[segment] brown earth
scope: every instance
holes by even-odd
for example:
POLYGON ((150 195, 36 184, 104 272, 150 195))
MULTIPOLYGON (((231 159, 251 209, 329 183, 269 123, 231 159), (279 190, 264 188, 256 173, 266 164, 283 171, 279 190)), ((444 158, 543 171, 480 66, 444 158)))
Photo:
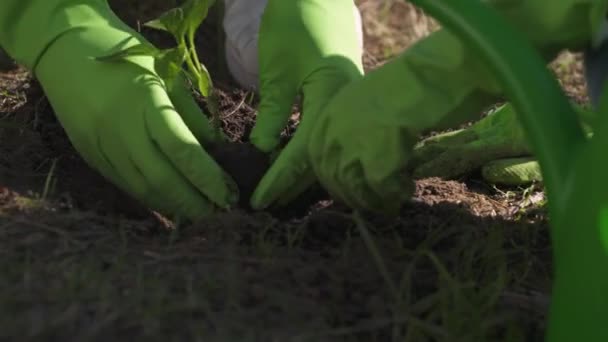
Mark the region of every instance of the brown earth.
MULTIPOLYGON (((138 204, 86 165, 72 147, 38 83, 26 70, 20 68, 0 73, 0 275, 0 340, 99 340, 118 339, 234 341, 509 341, 541 341, 550 294, 551 274, 551 249, 542 187, 498 188, 483 183, 475 174, 460 180, 424 179, 416 181, 416 192, 397 217, 361 216, 330 200, 318 200, 291 216, 241 210, 219 213, 189 225, 170 221, 138 204)), ((236 180, 246 198, 268 164, 265 155, 253 151, 246 138, 255 121, 257 98, 250 90, 240 89, 228 78, 220 56, 207 53, 217 49, 217 36, 211 24, 199 35, 201 55, 215 77, 220 98, 221 126, 234 143, 225 147, 233 153, 210 151, 236 180)), ((432 21, 404 1, 359 0, 366 28, 366 69, 373 69, 437 27, 432 21)), ((587 102, 579 55, 566 53, 552 65, 569 95, 580 102, 587 102)), ((111 1, 118 14, 134 27, 172 4, 156 1, 111 1)), ((172 43, 160 33, 143 30, 144 35, 159 45, 172 43)), ((286 140, 293 134, 298 122, 298 107, 283 135, 286 140)), ((204 109, 205 100, 196 98, 204 109)))
POLYGON ((235 181, 238 187, 240 196, 240 205, 243 207, 248 207, 249 200, 259 182, 270 167, 270 157, 265 153, 260 151, 256 147, 249 143, 227 142, 206 147, 207 151, 213 158, 235 181))

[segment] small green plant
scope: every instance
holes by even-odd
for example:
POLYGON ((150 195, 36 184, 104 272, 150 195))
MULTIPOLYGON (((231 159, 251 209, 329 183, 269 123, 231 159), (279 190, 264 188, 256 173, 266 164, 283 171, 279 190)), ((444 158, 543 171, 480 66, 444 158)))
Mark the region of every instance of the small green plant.
MULTIPOLYGON (((207 16, 210 8, 216 0, 187 0, 180 6, 169 10, 162 14, 158 18, 145 23, 144 26, 170 33, 178 44, 174 47, 166 49, 159 49, 149 43, 141 43, 111 54, 96 59, 109 62, 123 61, 126 57, 137 56, 151 56, 155 58, 155 68, 160 77, 165 81, 167 87, 171 88, 181 73, 195 85, 197 90, 207 100, 207 104, 213 118, 218 118, 218 108, 212 81, 210 74, 206 67, 201 63, 196 51, 195 42, 195 33, 207 16)), ((219 120, 215 120, 217 129, 219 120)))

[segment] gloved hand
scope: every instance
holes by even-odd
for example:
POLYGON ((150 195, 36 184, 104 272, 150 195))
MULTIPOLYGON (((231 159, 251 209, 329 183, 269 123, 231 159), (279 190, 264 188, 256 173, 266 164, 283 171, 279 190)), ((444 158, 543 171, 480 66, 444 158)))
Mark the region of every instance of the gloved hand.
MULTIPOLYGON (((503 158, 529 157, 531 153, 523 129, 519 123, 514 109, 510 104, 506 104, 476 123, 467 128, 437 135, 426 139, 416 145, 411 165, 414 169, 413 174, 414 178, 437 177, 451 179, 462 176, 482 167, 487 164, 503 158)), ((487 172, 490 177, 495 176, 499 179, 491 179, 500 182, 502 174, 502 182, 509 183, 514 180, 540 180, 540 170, 535 167, 506 167, 505 172, 487 172), (519 172, 519 177, 513 177, 507 170, 519 172)), ((517 163, 520 159, 510 159, 510 163, 517 163)), ((524 164, 529 160, 523 159, 524 164)), ((490 169, 496 168, 490 165, 490 169)))
MULTIPOLYGON (((269 0, 224 0, 224 10, 223 27, 225 34, 225 56, 227 64, 231 74, 242 87, 259 91, 259 72, 258 45, 260 26, 263 14, 269 0)), ((353 13, 355 16, 355 28, 360 45, 363 46, 363 31, 361 23, 360 13, 357 8, 353 5, 353 13)))
POLYGON ((390 213, 394 213, 412 193, 413 185, 407 165, 412 156, 412 150, 421 133, 431 128, 447 127, 472 115, 472 109, 494 102, 491 89, 482 84, 486 71, 467 54, 462 44, 447 31, 438 31, 429 38, 421 41, 397 58, 369 73, 361 80, 350 83, 340 90, 323 110, 312 129, 308 148, 311 162, 322 185, 334 196, 353 208, 390 213))
MULTIPOLYGON (((428 138, 418 143, 414 148, 413 157, 410 163, 414 178, 439 177, 447 179, 458 178, 481 168, 482 178, 492 184, 525 185, 535 181, 542 181, 542 174, 538 162, 534 159, 523 129, 511 104, 506 104, 501 106, 486 117, 469 127, 451 132, 439 134, 428 138)), ((594 116, 593 111, 583 108, 578 108, 579 117, 584 124, 589 123, 594 116)), ((591 135, 590 125, 585 125, 588 129, 591 135)))
POLYGON ((303 117, 297 131, 291 141, 279 155, 254 192, 251 201, 252 208, 262 209, 274 204, 285 204, 316 181, 307 156, 306 149, 310 126, 327 101, 344 85, 363 76, 362 58, 363 50, 358 12, 352 0, 295 0, 291 1, 269 0, 263 14, 259 35, 259 90, 261 98, 257 120, 250 136, 251 143, 264 152, 272 152, 278 147, 280 135, 292 112, 292 107, 298 95, 303 95, 303 117))
POLYGON ((34 0, 30 1, 4 0, 0 5, 0 21, 3 26, 0 32, 0 43, 17 61, 33 70, 71 141, 87 162, 121 188, 146 204, 165 213, 195 219, 213 211, 215 207, 227 207, 236 202, 237 192, 232 182, 201 146, 220 139, 190 95, 183 82, 176 82, 173 89, 168 89, 154 70, 154 60, 150 57, 131 57, 128 62, 103 62, 95 59, 145 41, 144 39, 117 18, 104 0, 34 0))
MULTIPOLYGON (((409 167, 412 157, 412 149, 418 134, 431 130, 443 130, 471 120, 488 105, 498 101, 501 89, 476 56, 465 49, 458 39, 445 30, 440 30, 417 43, 399 57, 370 73, 362 80, 347 85, 331 100, 317 120, 309 139, 309 153, 316 174, 322 184, 334 195, 354 208, 394 212, 411 193, 409 167)), ((576 0, 555 2, 546 0, 525 1, 513 0, 490 1, 515 26, 521 29, 549 62, 562 48, 580 49, 589 43, 599 7, 593 0, 576 0)))

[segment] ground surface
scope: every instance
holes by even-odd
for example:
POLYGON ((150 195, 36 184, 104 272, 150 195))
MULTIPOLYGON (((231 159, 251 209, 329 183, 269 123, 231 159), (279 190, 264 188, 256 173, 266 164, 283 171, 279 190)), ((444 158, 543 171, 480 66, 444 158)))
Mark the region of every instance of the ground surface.
MULTIPOLYGON (((340 206, 323 201, 307 215, 280 219, 265 213, 234 212, 217 214, 193 225, 179 226, 139 206, 88 168, 73 150, 37 82, 23 68, 0 73, 0 275, 0 340, 117 340, 284 341, 540 341, 550 297, 551 257, 542 186, 519 189, 498 189, 474 178, 451 181, 436 179, 417 180, 415 196, 397 219, 355 216, 340 206)), ((402 1, 358 0, 365 24, 367 69, 376 67, 436 27, 433 22, 402 1)), ((235 139, 245 136, 255 119, 255 104, 247 90, 235 89, 228 79, 218 76, 224 129, 235 139)), ((553 64, 568 93, 581 102, 586 101, 578 56, 566 53, 553 64)), ((114 1, 116 11, 134 27, 171 4, 155 7, 150 1, 114 1)), ((216 58, 206 55, 211 70, 223 75, 216 58)), ((163 43, 163 38, 144 31, 155 42, 163 43)), ((214 39, 206 39, 201 49, 214 44, 214 39)), ((295 118, 286 133, 292 132, 295 118)))

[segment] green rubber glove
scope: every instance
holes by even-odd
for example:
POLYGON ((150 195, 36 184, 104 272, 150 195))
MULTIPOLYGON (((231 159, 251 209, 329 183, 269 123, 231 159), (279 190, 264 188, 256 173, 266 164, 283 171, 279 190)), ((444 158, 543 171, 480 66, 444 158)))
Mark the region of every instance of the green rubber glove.
POLYGON ((150 57, 130 58, 129 62, 120 63, 102 62, 95 59, 145 41, 144 39, 117 18, 104 0, 3 0, 0 6, 0 43, 11 56, 34 72, 72 143, 88 163, 124 190, 151 207, 167 214, 196 219, 211 212, 217 207, 227 207, 236 202, 236 191, 232 182, 200 145, 220 139, 190 95, 183 82, 177 82, 173 89, 167 89, 154 69, 154 60, 150 57))
POLYGON ((352 0, 269 0, 262 19, 259 37, 259 65, 261 101, 257 121, 250 137, 253 144, 262 151, 271 152, 278 146, 280 134, 285 127, 292 112, 292 107, 298 95, 303 95, 303 116, 297 131, 291 141, 279 155, 254 192, 251 201, 252 208, 262 209, 274 204, 279 205, 285 204, 315 182, 315 177, 307 157, 307 142, 311 126, 323 107, 339 88, 355 79, 361 78, 363 74, 362 59, 362 47, 357 30, 358 13, 352 0))
POLYGON ((417 178, 432 177, 440 177, 448 179, 459 177, 481 167, 489 162, 503 158, 529 156, 531 152, 528 146, 524 132, 519 123, 515 112, 512 106, 508 104, 501 107, 496 111, 467 128, 430 137, 417 144, 414 150, 414 157, 411 164, 414 169, 413 176, 417 178))
POLYGON ((412 156, 412 149, 422 132, 433 127, 447 127, 470 116, 474 109, 488 105, 495 100, 491 87, 484 87, 483 76, 487 74, 480 64, 467 54, 461 43, 447 31, 443 30, 418 43, 394 60, 367 74, 364 79, 350 83, 340 90, 325 108, 317 120, 309 141, 309 153, 312 164, 321 184, 334 196, 354 208, 390 213, 394 213, 409 196, 413 190, 410 174, 406 167, 412 156))
MULTIPOLYGON (((450 128, 474 119, 476 114, 497 101, 503 92, 475 54, 465 50, 461 42, 443 28, 420 41, 394 60, 368 74, 364 79, 345 86, 330 102, 316 121, 309 140, 310 158, 319 181, 335 196, 355 208, 393 212, 409 197, 411 191, 408 168, 413 156, 412 149, 419 134, 429 131, 450 128)), ((548 63, 563 48, 579 49, 588 45, 595 23, 598 19, 598 2, 591 0, 572 0, 555 2, 550 0, 497 0, 489 2, 504 15, 513 26, 519 28, 543 54, 548 63)))
MULTIPOLYGON (((480 169, 485 180, 493 184, 525 185, 535 181, 542 181, 542 174, 538 162, 534 159, 523 129, 511 104, 501 106, 484 118, 467 128, 445 133, 430 137, 418 143, 414 149, 414 154, 411 164, 414 178, 437 177, 452 179, 460 177, 480 169)), ((579 117, 583 123, 590 123, 594 116, 593 111, 578 107, 579 117)), ((590 126, 586 126, 591 134, 590 126)))

